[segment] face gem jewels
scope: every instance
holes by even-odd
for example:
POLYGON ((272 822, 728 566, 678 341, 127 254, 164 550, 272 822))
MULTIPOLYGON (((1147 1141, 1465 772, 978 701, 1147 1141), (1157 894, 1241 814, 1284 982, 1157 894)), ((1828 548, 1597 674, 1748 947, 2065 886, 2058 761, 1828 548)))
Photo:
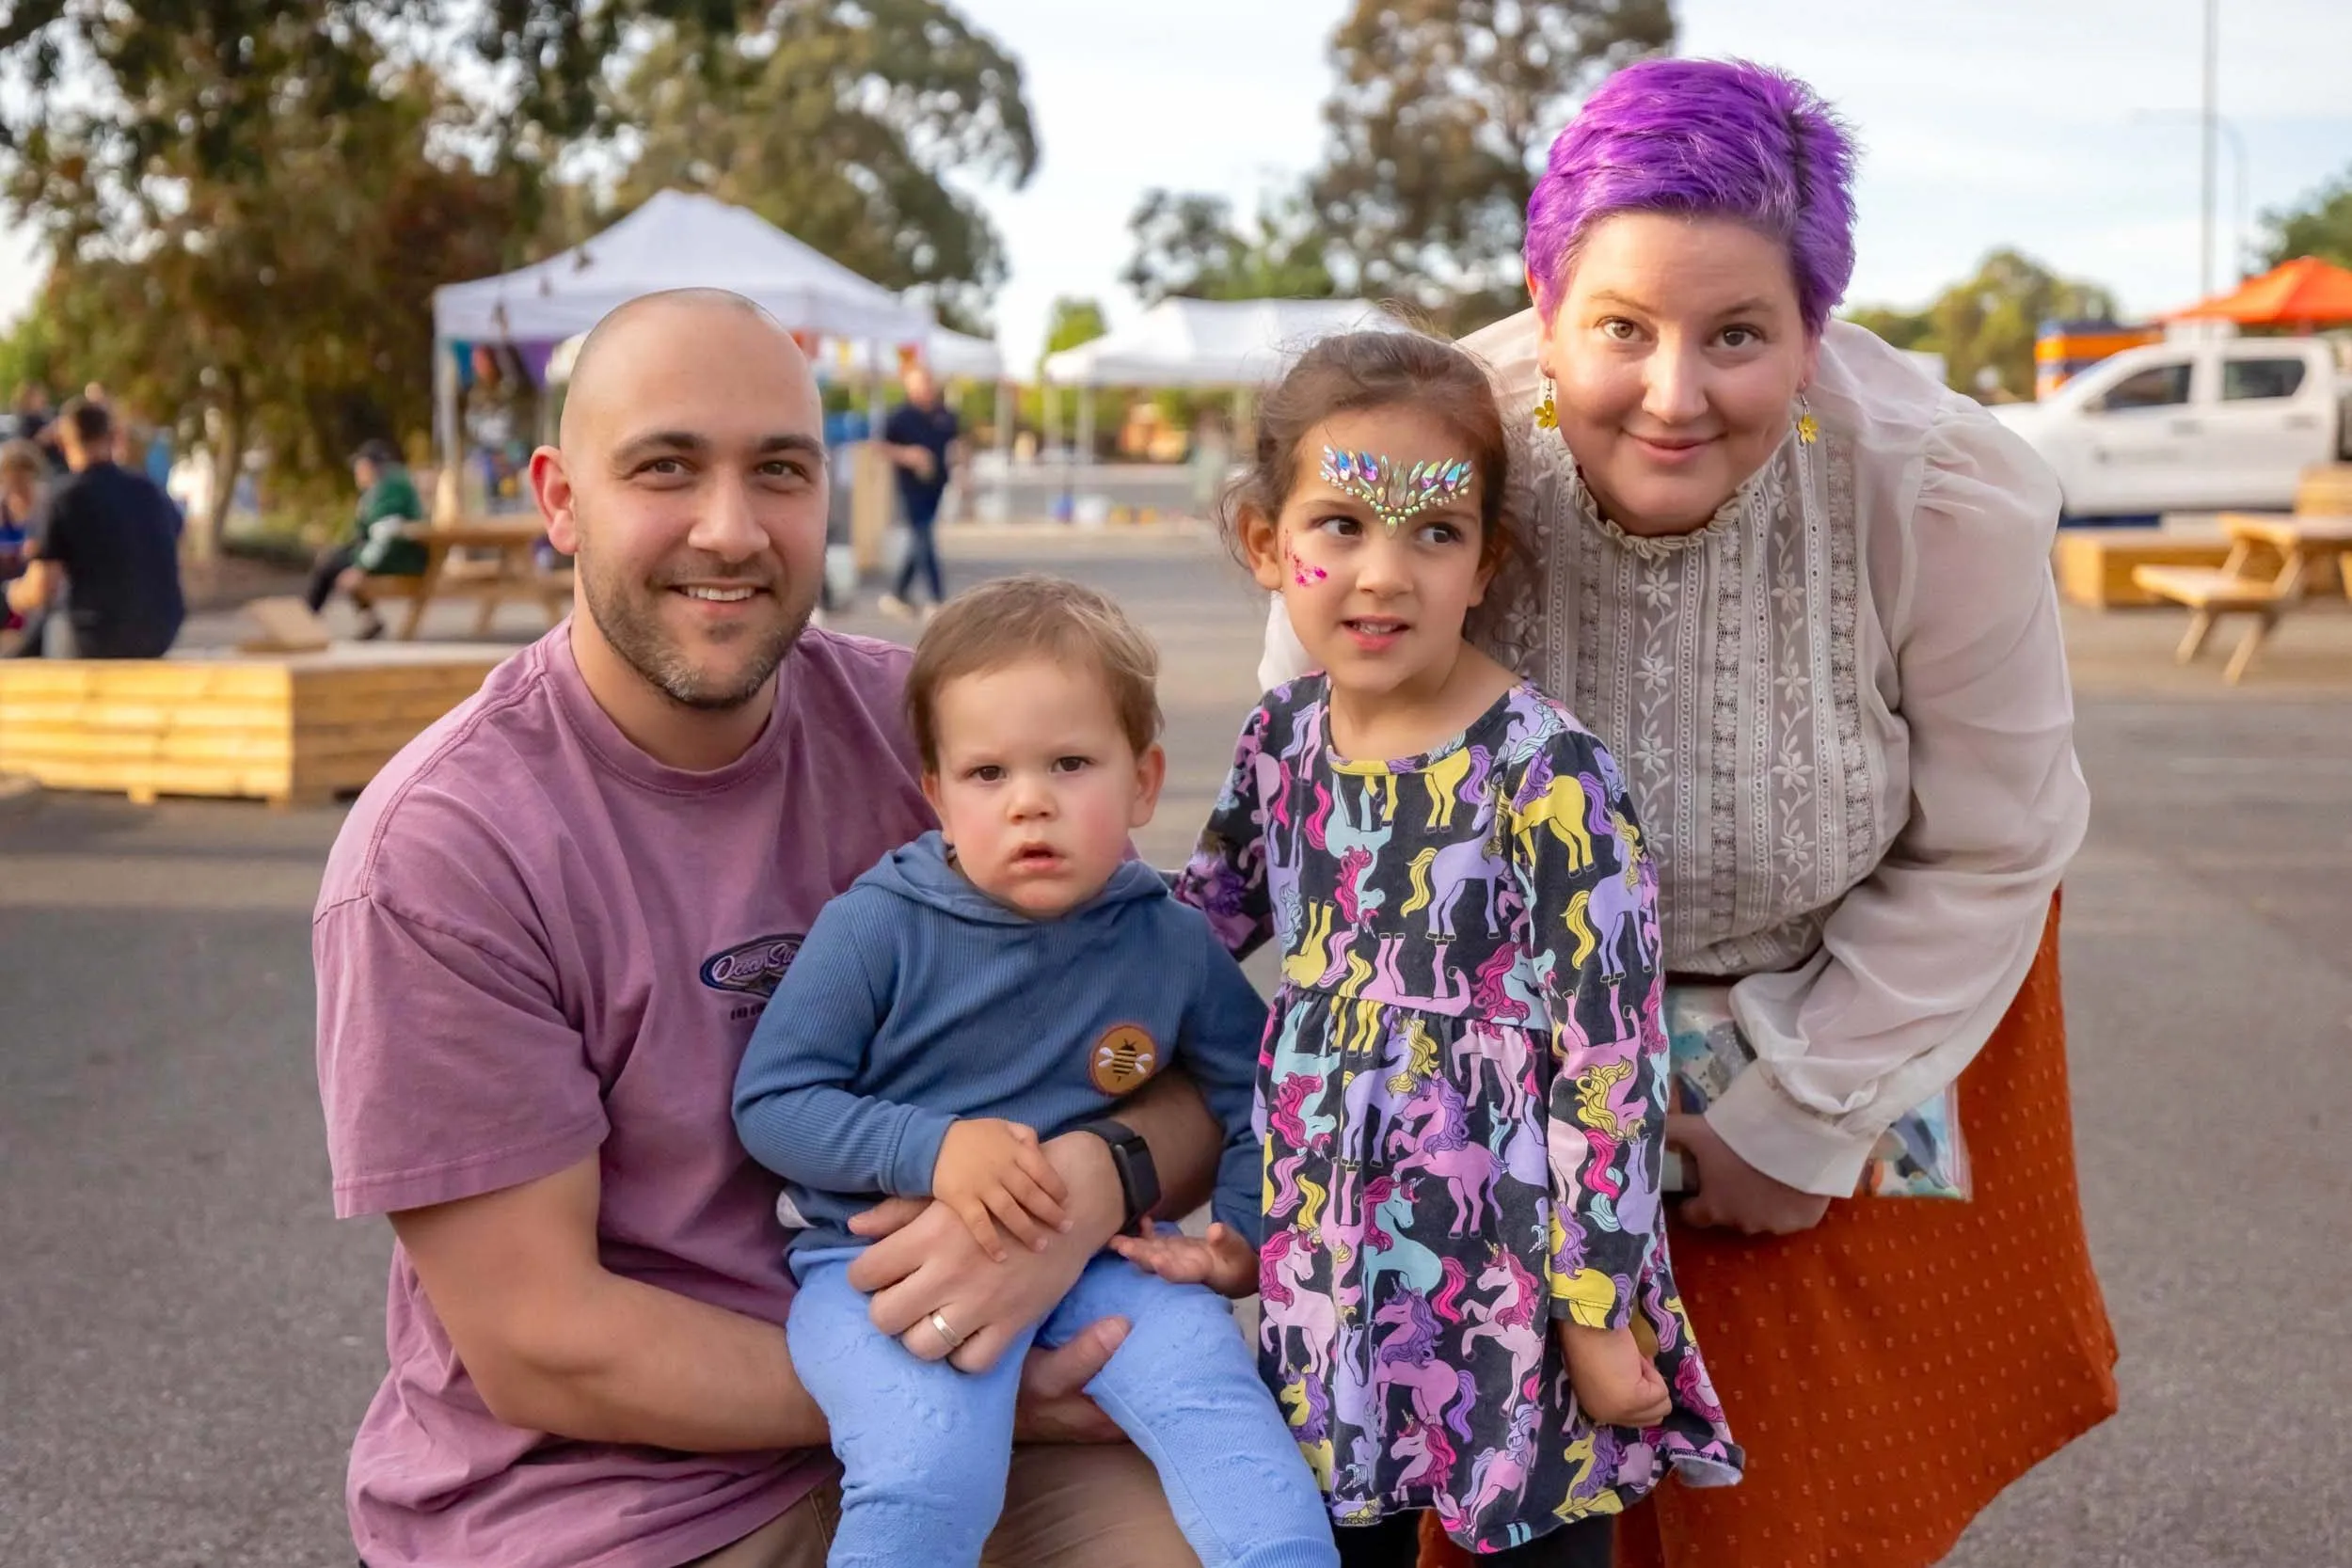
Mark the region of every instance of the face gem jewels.
POLYGON ((1475 474, 1469 460, 1427 460, 1401 467, 1381 454, 1324 448, 1320 477, 1327 483, 1372 507, 1376 519, 1392 534, 1421 513, 1465 497, 1475 474))

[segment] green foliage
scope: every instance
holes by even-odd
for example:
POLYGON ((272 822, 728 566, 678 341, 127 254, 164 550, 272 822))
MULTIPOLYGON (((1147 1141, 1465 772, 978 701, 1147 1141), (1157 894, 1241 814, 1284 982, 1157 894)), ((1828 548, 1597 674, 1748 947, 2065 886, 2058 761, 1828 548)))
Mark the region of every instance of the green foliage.
POLYGON ((2113 295, 2101 285, 2064 277, 2011 248, 1989 252, 1974 276, 1948 288, 1921 313, 1866 307, 1845 312, 1848 318, 1877 332, 1896 346, 1944 355, 1950 387, 1973 393, 1984 392, 1981 372, 1990 370, 2001 388, 2014 397, 2031 398, 2034 385, 2033 347, 2042 321, 2112 319, 2117 311, 2113 295))
MULTIPOLYGON (((1047 390, 1042 385, 1041 358, 1107 335, 1107 321, 1100 303, 1090 298, 1061 296, 1055 299, 1049 310, 1045 346, 1041 357, 1040 384, 1023 389, 1019 402, 1019 420, 1041 433, 1046 428, 1045 404, 1047 390)), ((1123 388, 1100 388, 1093 393, 1095 454, 1105 455, 1137 394, 1123 388)), ((1070 388, 1053 392, 1057 400, 1058 436, 1065 442, 1076 441, 1076 415, 1081 393, 1070 388)))
POLYGON ((984 324, 986 303, 1006 274, 1001 243, 978 204, 946 177, 1000 179, 1018 188, 1033 175, 1040 152, 1018 61, 939 0, 783 0, 756 10, 744 32, 680 26, 649 49, 612 96, 614 116, 636 131, 640 150, 620 189, 622 206, 631 207, 666 186, 702 191, 751 209, 827 255, 887 288, 925 290, 953 325, 969 331, 984 324))
POLYGON ((92 72, 121 97, 105 112, 132 165, 182 142, 184 160, 205 176, 253 164, 254 132, 275 113, 274 95, 290 76, 288 66, 308 60, 318 81, 333 83, 327 104, 349 107, 368 93, 368 82, 336 69, 363 41, 388 53, 402 66, 417 65, 453 18, 471 23, 457 35, 462 47, 492 71, 469 73, 498 85, 472 107, 476 125, 512 150, 545 135, 569 137, 599 127, 608 109, 597 89, 607 61, 622 54, 645 24, 672 24, 721 34, 761 8, 755 0, 476 0, 458 8, 444 0, 137 0, 136 5, 74 0, 13 0, 0 14, 0 64, 22 90, 18 113, 8 115, 4 145, 18 152, 46 126, 79 113, 63 86, 92 72), (173 95, 174 81, 191 67, 215 73, 220 88, 194 108, 173 95))
POLYGON ((35 381, 54 389, 64 365, 53 322, 43 311, 28 310, 0 341, 0 397, 12 398, 19 388, 35 381))
POLYGON ((1859 307, 1844 312, 1845 318, 1873 332, 1898 349, 1909 350, 1925 348, 1933 331, 1933 325, 1927 311, 1911 312, 1885 307, 1859 307))
POLYGON ((1148 305, 1171 296, 1211 299, 1329 298, 1337 292, 1309 210, 1296 198, 1263 209, 1254 229, 1245 232, 1234 220, 1231 202, 1222 197, 1153 189, 1148 191, 1129 219, 1136 249, 1121 277, 1148 305))
POLYGON ((2352 170, 2315 190, 2295 206, 2264 213, 2265 233, 2263 249, 2265 266, 2274 266, 2300 256, 2314 256, 2342 266, 2352 267, 2352 170))
POLYGON ((1324 108, 1331 140, 1325 166, 1310 183, 1316 216, 1356 293, 1403 295, 1454 330, 1478 325, 1524 306, 1521 252, 1526 206, 1550 142, 1582 93, 1612 71, 1673 44, 1675 28, 1668 0, 1568 0, 1538 5, 1520 0, 1356 0, 1331 44, 1340 82, 1324 108))
POLYGON ((674 182, 736 196, 888 287, 930 286, 946 319, 971 328, 1003 268, 1000 245, 977 208, 938 178, 949 166, 1026 180, 1038 156, 1017 63, 933 0, 479 0, 458 8, 442 0, 22 0, 0 13, 1 140, 7 206, 43 234, 51 282, 0 361, 69 386, 95 377, 150 417, 181 420, 221 451, 265 450, 274 491, 348 502, 344 455, 362 436, 416 436, 430 419, 430 292, 578 240, 608 216, 588 188, 552 180, 557 155, 628 118, 644 131, 633 192, 674 182), (448 44, 454 21, 469 98, 419 63, 448 44), (633 60, 639 70, 616 89, 607 63, 633 60))
MULTIPOLYGON (((70 381, 102 379, 125 404, 169 424, 186 413, 220 454, 263 445, 281 484, 345 501, 344 456, 362 436, 422 428, 430 391, 430 291, 439 283, 498 270, 516 223, 517 179, 482 171, 437 149, 470 114, 424 71, 402 70, 331 5, 283 6, 231 38, 237 6, 215 8, 87 10, 82 87, 17 126, 6 198, 43 233, 52 271, 36 310, 70 381), (183 25, 167 35, 150 11, 160 9, 183 25), (169 44, 177 68, 161 69, 156 52, 169 44), (169 124, 195 128, 185 136, 155 135, 169 124)), ((215 519, 198 519, 199 549, 210 546, 215 519)))
POLYGON ((1060 296, 1054 301, 1049 311, 1045 354, 1050 355, 1104 337, 1108 331, 1102 306, 1093 299, 1060 296))

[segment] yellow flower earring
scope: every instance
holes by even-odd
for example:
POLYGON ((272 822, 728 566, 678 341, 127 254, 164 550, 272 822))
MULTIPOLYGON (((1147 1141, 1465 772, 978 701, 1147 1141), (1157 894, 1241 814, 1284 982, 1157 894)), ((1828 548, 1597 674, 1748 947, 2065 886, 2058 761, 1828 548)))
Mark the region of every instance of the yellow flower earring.
POLYGON ((1796 399, 1797 417, 1795 426, 1797 436, 1801 445, 1810 446, 1818 441, 1820 435, 1820 426, 1801 390, 1796 399))
POLYGON ((1534 411, 1534 422, 1539 429, 1552 430, 1558 428, 1558 415, 1553 380, 1548 372, 1541 377, 1541 394, 1534 411))

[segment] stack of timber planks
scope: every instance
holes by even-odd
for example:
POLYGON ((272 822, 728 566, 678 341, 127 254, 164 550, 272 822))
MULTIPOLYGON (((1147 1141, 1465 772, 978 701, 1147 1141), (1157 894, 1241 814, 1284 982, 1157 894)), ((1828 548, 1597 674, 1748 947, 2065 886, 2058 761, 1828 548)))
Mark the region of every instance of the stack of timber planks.
POLYGON ((283 805, 317 803, 360 788, 410 739, 473 692, 511 648, 354 645, 316 654, 174 657, 157 660, 0 660, 0 771, 25 774, 48 788, 119 792, 143 804, 164 794, 249 798, 283 805))

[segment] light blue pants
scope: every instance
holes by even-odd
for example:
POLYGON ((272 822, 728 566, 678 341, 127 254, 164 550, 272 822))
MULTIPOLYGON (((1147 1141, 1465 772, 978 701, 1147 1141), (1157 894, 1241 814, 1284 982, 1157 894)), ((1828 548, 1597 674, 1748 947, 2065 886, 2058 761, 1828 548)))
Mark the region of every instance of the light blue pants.
POLYGON ((1256 1374, 1253 1360, 1222 1299, 1202 1288, 1168 1284, 1109 1254, 1097 1258, 1044 1323, 1020 1336, 991 1370, 974 1375, 919 1358, 872 1327, 868 1299, 846 1280, 856 1249, 829 1250, 793 1259, 801 1283, 787 1326, 795 1369, 830 1420, 833 1449, 845 1467, 841 1523, 828 1558, 829 1568, 966 1568, 977 1564, 1003 1507, 1020 1370, 1032 1339, 1053 1348, 1104 1317, 1125 1317, 1132 1325, 1127 1338, 1085 1390, 1154 1464, 1177 1524, 1205 1568, 1336 1568, 1338 1557, 1325 1503, 1286 1424, 1256 1374))

